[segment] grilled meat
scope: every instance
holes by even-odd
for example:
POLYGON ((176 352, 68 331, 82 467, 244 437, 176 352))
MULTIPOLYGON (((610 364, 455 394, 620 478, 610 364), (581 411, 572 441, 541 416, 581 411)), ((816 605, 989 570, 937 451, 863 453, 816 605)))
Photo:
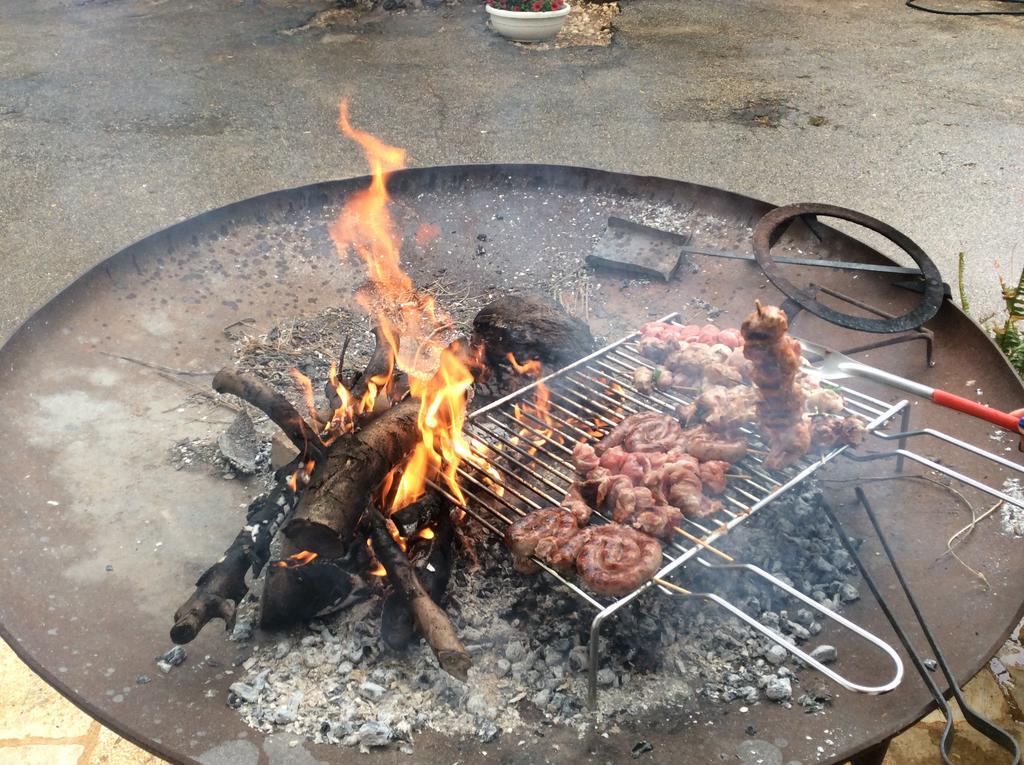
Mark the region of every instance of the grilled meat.
POLYGON ((574 514, 562 508, 547 508, 532 512, 516 521, 505 530, 505 541, 512 553, 514 568, 524 573, 534 573, 538 568, 529 556, 534 556, 560 571, 571 571, 576 555, 586 538, 578 526, 574 514))
POLYGON ((750 376, 757 387, 759 395, 757 406, 758 421, 769 445, 769 453, 765 459, 765 465, 770 468, 783 468, 796 462, 810 447, 810 427, 803 414, 804 402, 804 390, 795 382, 802 363, 801 347, 798 341, 786 335, 788 320, 784 312, 776 306, 764 306, 756 300, 756 309, 742 323, 741 330, 744 340, 743 353, 751 363, 750 376))
POLYGON ((650 536, 627 526, 612 523, 592 528, 590 535, 584 542, 576 560, 576 567, 582 579, 596 592, 613 596, 623 596, 631 592, 652 577, 662 565, 662 552, 660 543, 650 536))

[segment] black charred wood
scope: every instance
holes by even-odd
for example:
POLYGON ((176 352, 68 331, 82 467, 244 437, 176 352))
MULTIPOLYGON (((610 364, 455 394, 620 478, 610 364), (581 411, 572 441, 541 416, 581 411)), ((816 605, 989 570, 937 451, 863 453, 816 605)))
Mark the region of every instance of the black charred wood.
POLYGON ((459 639, 453 625, 444 610, 434 602, 420 581, 416 571, 404 552, 391 535, 384 517, 375 507, 369 506, 366 513, 373 549, 378 561, 386 568, 389 582, 395 593, 409 604, 417 629, 431 648, 441 667, 451 675, 465 681, 468 677, 468 670, 472 663, 472 658, 459 639))
POLYGON ((234 369, 224 368, 217 373, 213 380, 213 389, 219 393, 230 393, 263 411, 285 434, 299 450, 300 454, 307 458, 315 458, 321 453, 322 445, 318 435, 284 396, 256 378, 238 374, 234 369))
MULTIPOLYGON (((359 520, 369 498, 388 472, 402 461, 419 438, 417 423, 419 400, 407 399, 392 407, 359 431, 345 434, 332 443, 324 459, 315 466, 305 497, 282 532, 284 558, 302 551, 314 552, 322 559, 333 560, 345 557, 359 547, 353 540, 359 520)), ((306 583, 275 571, 265 582, 261 606, 261 620, 266 624, 283 624, 296 618, 292 603, 297 598, 309 597, 306 583)), ((327 598, 314 598, 319 603, 327 598)))
MULTIPOLYGON (((454 527, 446 507, 444 512, 438 514, 432 527, 434 534, 433 538, 416 537, 408 544, 408 557, 424 589, 432 600, 440 606, 446 593, 454 557, 454 527)), ((416 633, 415 619, 409 604, 400 593, 392 591, 384 601, 381 619, 381 631, 384 642, 393 649, 401 650, 407 647, 416 633)), ((393 521, 396 514, 391 516, 393 521)))
POLYGON ((430 490, 421 499, 391 514, 389 518, 396 525, 403 537, 408 537, 420 529, 430 526, 436 521, 443 511, 447 511, 448 503, 439 492, 430 490))
POLYGON ((318 558, 304 565, 287 565, 287 561, 278 561, 268 566, 260 619, 261 627, 271 629, 319 617, 347 607, 369 596, 370 591, 362 576, 369 562, 369 555, 365 544, 361 538, 360 544, 353 545, 350 554, 337 559, 318 558))
POLYGON ((277 532, 293 513, 301 498, 302 486, 294 493, 283 480, 298 464, 293 463, 278 473, 284 473, 275 488, 253 500, 247 509, 246 526, 241 530, 219 561, 206 570, 196 582, 196 590, 174 614, 175 623, 170 632, 171 640, 178 644, 192 642, 209 620, 222 618, 228 631, 233 628, 237 605, 250 589, 246 579, 250 568, 257 577, 269 558, 270 544, 277 532))
POLYGON ((474 342, 484 342, 487 365, 497 371, 508 364, 507 357, 511 352, 519 362, 538 360, 547 366, 558 368, 591 353, 596 345, 587 324, 567 312, 559 305, 545 298, 529 295, 517 295, 499 298, 483 308, 474 319, 474 342))

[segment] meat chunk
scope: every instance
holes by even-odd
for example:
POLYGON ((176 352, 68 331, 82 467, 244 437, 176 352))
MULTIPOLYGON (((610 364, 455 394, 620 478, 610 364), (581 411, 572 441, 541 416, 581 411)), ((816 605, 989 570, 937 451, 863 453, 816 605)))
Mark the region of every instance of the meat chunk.
POLYGON ((720 460, 712 460, 701 462, 699 466, 699 473, 703 489, 708 492, 715 494, 719 494, 725 491, 726 485, 726 472, 730 467, 730 463, 720 460))
POLYGON ((576 567, 582 579, 596 592, 612 596, 625 596, 654 576, 662 565, 662 551, 660 543, 650 536, 627 526, 611 523, 603 526, 594 527, 578 554, 576 561, 576 567))
POLYGON ((666 451, 673 446, 681 431, 679 424, 673 417, 657 412, 644 412, 628 416, 601 441, 597 448, 598 455, 612 447, 621 446, 626 452, 647 452, 666 451))
POLYGON ((581 493, 580 483, 575 483, 570 488, 560 507, 572 513, 576 521, 579 526, 586 526, 592 513, 592 508, 584 498, 581 493))
POLYGON ((814 417, 811 424, 811 440, 813 445, 823 449, 831 449, 843 445, 856 445, 862 442, 866 434, 866 429, 862 422, 853 417, 814 417))
POLYGON ((562 508, 546 508, 529 513, 506 528, 505 541, 512 553, 514 568, 524 573, 533 573, 538 567, 529 557, 534 556, 560 571, 570 571, 577 552, 585 540, 578 539, 580 532, 574 514, 562 508))
POLYGON ((682 432, 678 444, 685 451, 702 462, 719 460, 734 463, 744 458, 747 453, 747 443, 745 439, 726 436, 712 431, 707 425, 699 425, 682 432))
POLYGON ((804 415, 804 389, 795 382, 802 363, 802 351, 799 342, 786 334, 788 323, 785 313, 775 306, 763 306, 758 300, 755 310, 743 322, 741 330, 744 340, 743 353, 751 363, 750 377, 758 388, 759 398, 757 405, 758 421, 770 448, 764 464, 771 468, 781 468, 795 463, 810 447, 810 425, 804 415))
POLYGON ((587 443, 581 442, 574 447, 572 455, 572 460, 575 470, 583 476, 595 468, 600 464, 600 459, 593 446, 587 443))

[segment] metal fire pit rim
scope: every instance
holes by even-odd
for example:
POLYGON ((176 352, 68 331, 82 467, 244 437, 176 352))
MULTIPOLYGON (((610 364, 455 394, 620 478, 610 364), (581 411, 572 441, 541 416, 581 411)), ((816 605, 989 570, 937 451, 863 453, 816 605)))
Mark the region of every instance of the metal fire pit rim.
MULTIPOLYGON (((193 228, 227 217, 259 202, 290 194, 312 194, 319 190, 340 190, 350 186, 354 189, 369 180, 367 175, 318 182, 269 191, 232 202, 173 222, 122 247, 112 254, 78 273, 12 329, 0 336, 0 350, 12 350, 15 345, 28 342, 35 326, 46 323, 58 302, 85 279, 99 274, 159 240, 171 238, 193 228)), ((393 174, 395 178, 414 178, 432 173, 453 174, 460 172, 473 174, 499 171, 513 174, 532 171, 607 178, 656 183, 663 188, 683 188, 708 192, 721 200, 732 201, 738 212, 744 209, 755 210, 763 214, 775 206, 768 202, 727 190, 659 176, 646 176, 583 166, 548 164, 512 163, 508 164, 472 163, 410 168, 393 174)), ((33 672, 75 706, 133 744, 171 762, 201 765, 198 761, 158 739, 150 737, 94 704, 38 661, 0 615, 0 636, 33 672)), ((886 732, 875 734, 837 752, 829 762, 844 763, 849 757, 906 729, 934 708, 934 702, 930 700, 905 705, 899 719, 889 719, 895 725, 886 732)), ((971 677, 983 668, 1024 616, 1024 603, 1021 603, 1011 624, 994 637, 985 650, 984 657, 968 669, 971 677)), ((966 318, 971 326, 983 334, 993 350, 997 348, 978 323, 950 300, 946 300, 942 310, 935 320, 943 324, 953 317, 959 322, 966 318)), ((1000 364, 1024 390, 1024 381, 1000 354, 1000 364)), ((890 259, 863 244, 882 263, 893 263, 890 259)), ((843 232, 835 232, 841 237, 849 239, 843 232)))

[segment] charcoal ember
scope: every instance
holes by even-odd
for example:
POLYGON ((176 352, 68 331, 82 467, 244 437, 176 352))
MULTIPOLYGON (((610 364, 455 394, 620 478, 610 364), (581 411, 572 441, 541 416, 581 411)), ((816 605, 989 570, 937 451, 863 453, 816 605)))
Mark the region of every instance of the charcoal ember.
POLYGON ((367 749, 385 746, 394 739, 394 732, 389 724, 376 720, 370 720, 360 725, 358 729, 343 740, 344 744, 348 746, 358 745, 361 749, 367 749))
POLYGON ((788 653, 784 647, 773 643, 765 652, 765 658, 767 662, 773 665, 780 665, 784 663, 788 657, 788 653))
POLYGON ((568 660, 570 669, 574 672, 584 672, 589 666, 589 650, 587 646, 581 646, 572 647, 569 653, 568 660))
POLYGON ((607 667, 605 667, 598 670, 597 675, 597 682, 599 686, 609 687, 615 685, 617 678, 614 670, 607 667))
POLYGON ((855 601, 860 598, 860 594, 857 588, 851 584, 847 583, 842 583, 838 590, 838 596, 843 603, 847 603, 855 601))
POLYGON ((242 682, 235 682, 229 687, 229 691, 244 701, 251 702, 256 701, 259 696, 259 691, 249 684, 242 682))

